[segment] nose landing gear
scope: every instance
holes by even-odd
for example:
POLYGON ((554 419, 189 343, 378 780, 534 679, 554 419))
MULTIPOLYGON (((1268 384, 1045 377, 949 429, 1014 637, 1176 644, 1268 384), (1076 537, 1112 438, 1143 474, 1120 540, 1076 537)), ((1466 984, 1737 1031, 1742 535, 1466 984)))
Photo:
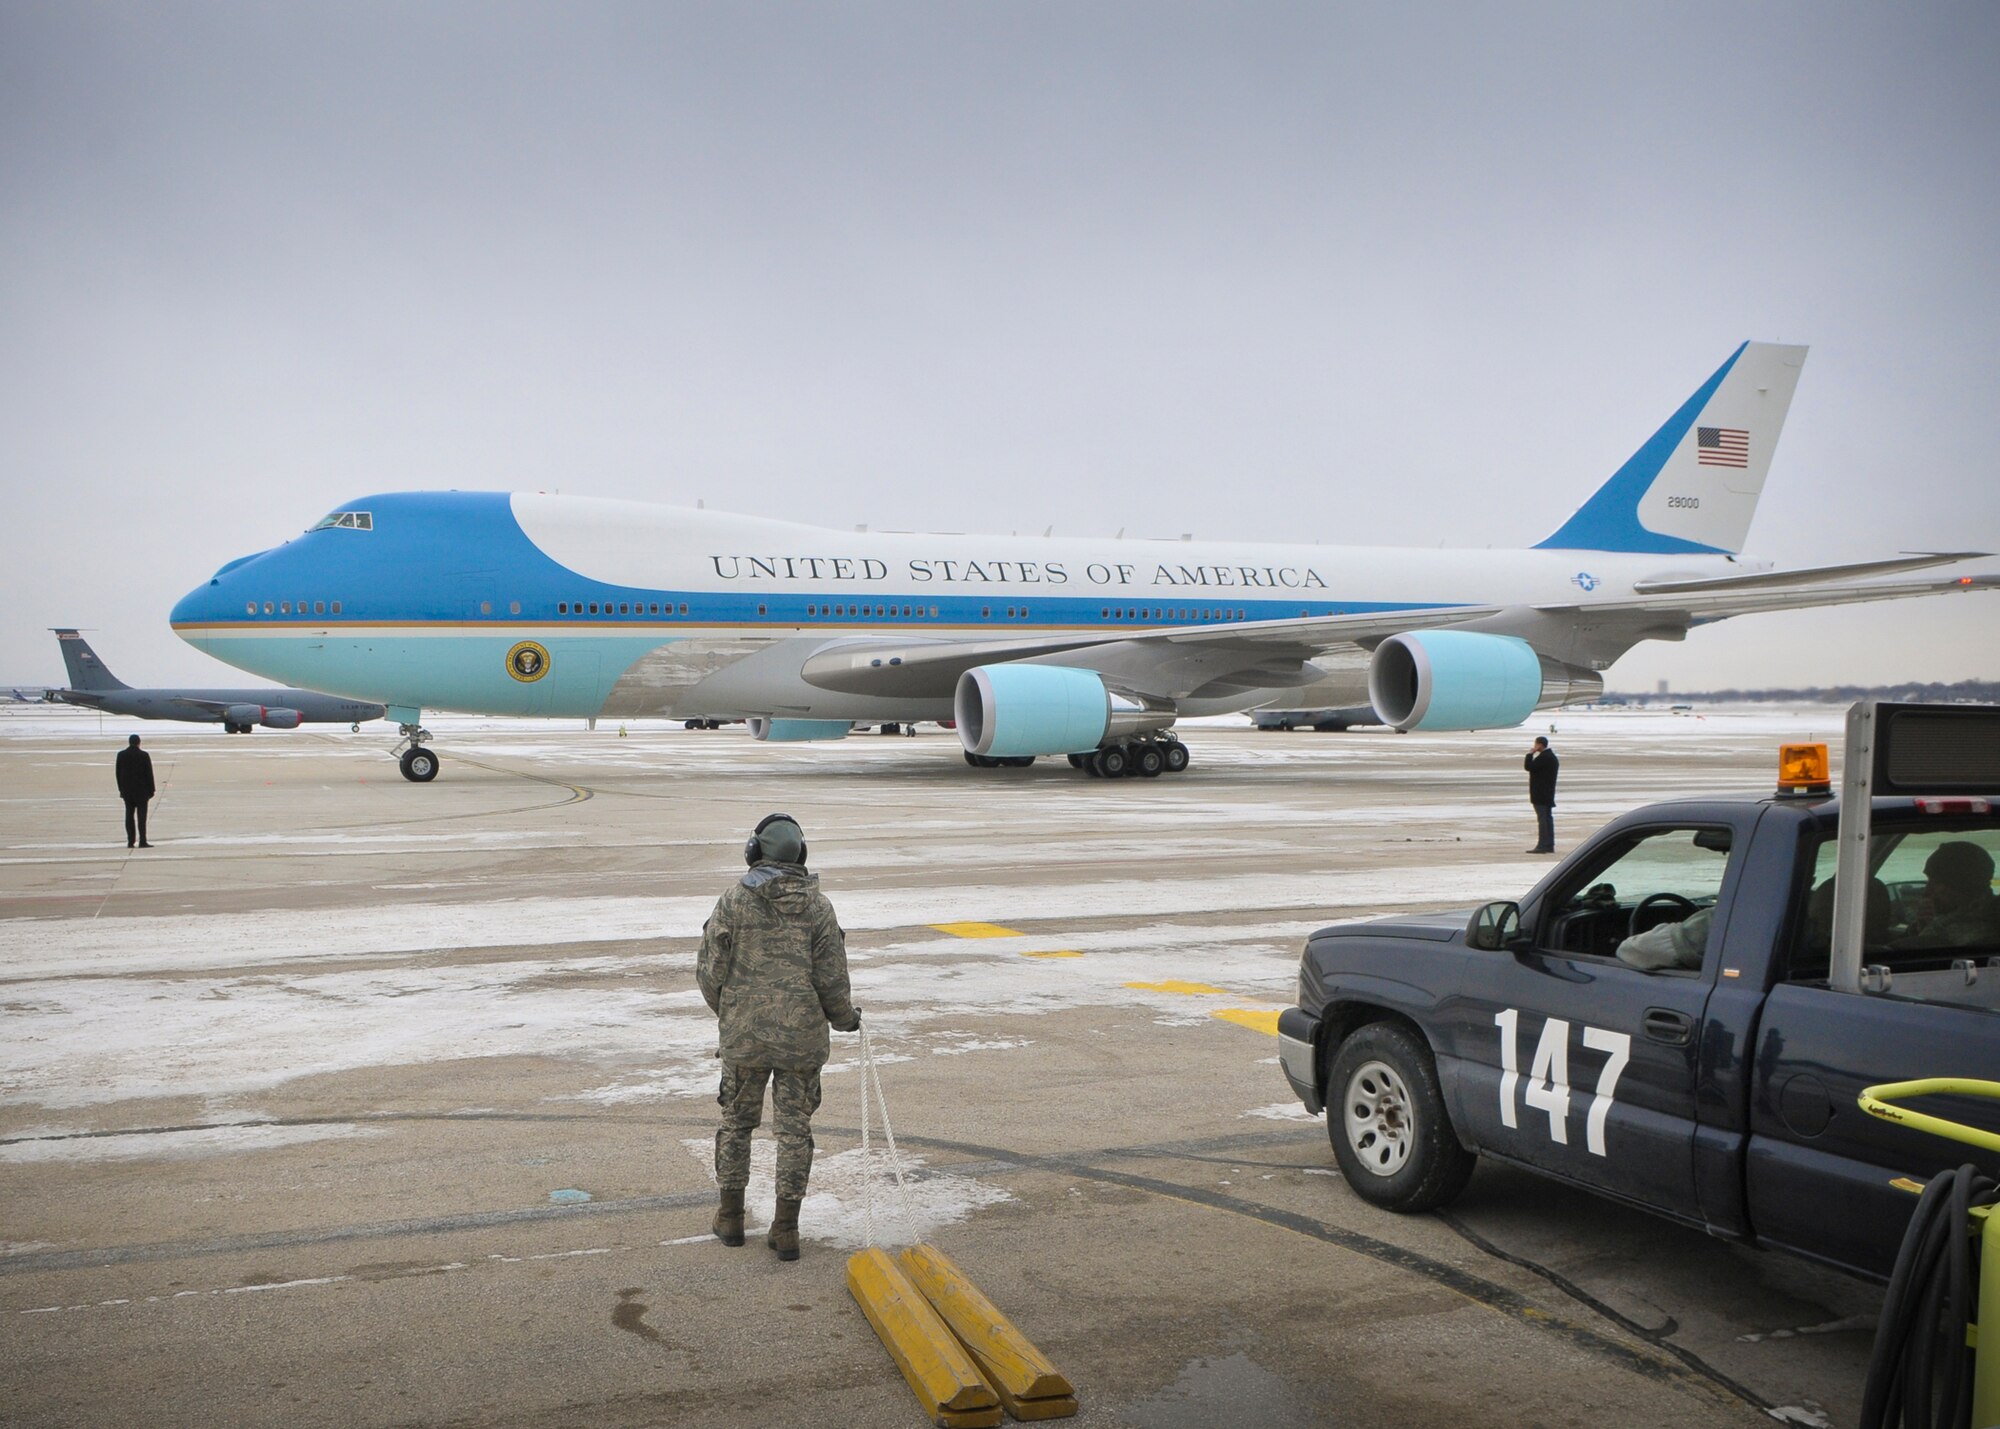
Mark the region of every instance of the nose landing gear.
POLYGON ((433 781, 439 772, 440 761, 435 752, 423 747, 432 737, 430 732, 414 722, 399 724, 399 732, 404 738, 391 752, 398 756, 399 767, 403 777, 412 782, 423 783, 433 781))

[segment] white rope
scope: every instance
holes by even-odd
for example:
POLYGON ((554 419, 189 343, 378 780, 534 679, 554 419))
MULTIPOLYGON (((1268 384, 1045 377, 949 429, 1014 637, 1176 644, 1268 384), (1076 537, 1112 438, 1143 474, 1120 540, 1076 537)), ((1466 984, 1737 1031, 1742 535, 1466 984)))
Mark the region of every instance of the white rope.
POLYGON ((862 1100, 862 1134, 864 1201, 864 1227, 867 1247, 874 1247, 873 1185, 874 1181, 871 1137, 870 1092, 880 1111, 883 1133, 892 1174, 898 1190, 899 1209, 906 1231, 914 1231, 914 1220, 911 1216, 907 1183, 894 1140, 885 1097, 873 1057, 869 1033, 865 1022, 860 1029, 862 1100))

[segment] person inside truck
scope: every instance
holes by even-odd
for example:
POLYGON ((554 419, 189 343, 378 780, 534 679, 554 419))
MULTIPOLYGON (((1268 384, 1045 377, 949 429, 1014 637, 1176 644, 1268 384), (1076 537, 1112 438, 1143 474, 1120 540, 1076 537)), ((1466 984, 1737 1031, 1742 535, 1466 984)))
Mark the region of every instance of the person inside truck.
MULTIPOLYGON (((1832 941, 1836 879, 1829 876, 1813 887, 1808 898, 1798 949, 1793 956, 1789 976, 1792 981, 1823 980, 1828 976, 1832 941)), ((1893 903, 1890 889, 1880 879, 1871 877, 1868 884, 1863 931, 1864 952, 1878 955, 1888 944, 1893 932, 1893 903)))
POLYGON ((1700 906, 1680 921, 1663 923, 1622 940, 1615 949, 1617 959, 1649 972, 1667 969, 1697 969, 1701 966, 1713 913, 1713 907, 1700 906))
POLYGON ((1917 931, 1895 944, 1899 948, 1950 947, 1991 947, 2000 944, 2000 899, 1992 888, 1996 864, 1990 851, 1969 839, 1940 843, 1924 864, 1925 885, 1917 931))

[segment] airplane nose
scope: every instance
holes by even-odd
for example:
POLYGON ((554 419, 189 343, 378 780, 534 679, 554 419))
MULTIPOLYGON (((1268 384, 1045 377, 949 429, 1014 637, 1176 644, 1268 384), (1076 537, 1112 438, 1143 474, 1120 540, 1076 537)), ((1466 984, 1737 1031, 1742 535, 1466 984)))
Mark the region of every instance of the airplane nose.
POLYGON ((204 648, 205 625, 215 619, 219 611, 220 580, 212 580, 184 595, 174 606, 170 614, 170 623, 176 634, 196 648, 204 648))

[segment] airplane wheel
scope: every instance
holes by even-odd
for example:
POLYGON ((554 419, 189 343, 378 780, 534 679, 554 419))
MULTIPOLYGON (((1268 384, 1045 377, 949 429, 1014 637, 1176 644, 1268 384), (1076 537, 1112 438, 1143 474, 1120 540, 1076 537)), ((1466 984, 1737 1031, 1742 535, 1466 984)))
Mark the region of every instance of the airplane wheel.
POLYGON ((1076 753, 1070 753, 1066 757, 1071 769, 1081 769, 1085 767, 1086 756, 1076 753))
POLYGON ((967 764, 975 768, 987 769, 1001 767, 1003 761, 995 757, 979 755, 967 750, 964 755, 967 764))
POLYGON ((1166 772, 1178 774, 1187 768, 1190 761, 1190 755, 1185 745, 1177 741, 1166 743, 1163 750, 1166 772))
POLYGON ((1000 761, 1004 767, 1016 767, 1020 768, 1031 767, 1036 761, 1037 756, 1030 755, 1007 758, 1000 761))
POLYGON ((1139 749, 1133 762, 1134 769, 1138 775, 1148 778, 1157 778, 1165 769, 1165 756, 1156 745, 1144 745, 1139 749))
POLYGON ((359 722, 353 722, 350 727, 350 733, 359 733, 359 722))
POLYGON ((405 752, 398 764, 406 780, 420 783, 433 781, 439 770, 439 760, 435 754, 423 747, 415 747, 405 752))
POLYGON ((1094 769, 1101 777, 1110 778, 1120 777, 1126 773, 1130 762, 1124 748, 1117 746, 1108 746, 1098 751, 1092 760, 1094 769))

